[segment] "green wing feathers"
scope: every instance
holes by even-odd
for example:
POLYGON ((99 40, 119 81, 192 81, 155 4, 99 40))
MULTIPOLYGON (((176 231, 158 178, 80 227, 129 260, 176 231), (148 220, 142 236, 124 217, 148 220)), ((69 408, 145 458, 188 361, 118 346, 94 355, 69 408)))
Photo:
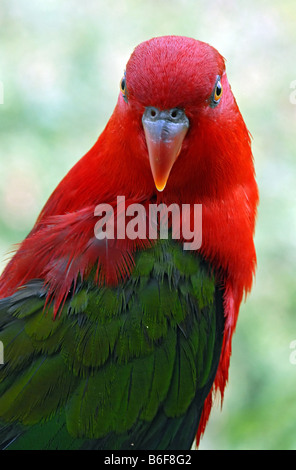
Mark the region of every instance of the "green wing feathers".
POLYGON ((204 400, 211 387, 220 354, 223 332, 222 293, 216 289, 214 275, 200 259, 170 241, 159 241, 153 248, 137 254, 135 268, 130 278, 116 288, 98 287, 92 277, 82 282, 70 293, 59 316, 54 321, 52 307, 45 307, 46 292, 41 280, 32 281, 11 297, 0 301, 0 339, 4 346, 4 365, 0 366, 0 442, 4 448, 113 448, 165 448, 182 446, 190 448, 198 423, 204 400))

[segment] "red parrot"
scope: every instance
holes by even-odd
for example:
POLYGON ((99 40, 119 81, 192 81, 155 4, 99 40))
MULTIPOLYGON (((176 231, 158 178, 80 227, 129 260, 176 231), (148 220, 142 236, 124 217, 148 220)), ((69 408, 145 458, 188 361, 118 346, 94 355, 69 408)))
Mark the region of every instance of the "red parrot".
POLYGON ((151 39, 137 46, 128 61, 113 114, 94 146, 68 173, 50 196, 31 231, 18 248, 0 278, 0 336, 4 349, 4 362, 0 370, 0 448, 9 449, 190 449, 196 436, 197 443, 205 430, 215 393, 220 392, 222 400, 228 377, 232 337, 243 297, 250 291, 256 267, 256 254, 253 240, 258 199, 250 136, 228 82, 223 57, 210 45, 187 37, 165 36, 151 39), (199 230, 191 213, 179 217, 179 237, 173 225, 173 215, 168 220, 168 237, 159 237, 160 219, 157 223, 158 237, 151 237, 148 212, 151 207, 202 208, 202 238, 198 244, 184 245, 195 239, 199 230), (98 233, 95 229, 98 221, 105 221, 98 233))

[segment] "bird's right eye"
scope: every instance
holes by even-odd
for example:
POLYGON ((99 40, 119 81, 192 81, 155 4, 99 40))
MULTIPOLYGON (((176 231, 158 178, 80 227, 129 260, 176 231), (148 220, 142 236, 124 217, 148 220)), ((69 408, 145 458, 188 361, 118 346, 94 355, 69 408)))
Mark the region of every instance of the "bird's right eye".
POLYGON ((221 98, 222 94, 222 87, 221 82, 222 81, 218 80, 214 91, 214 101, 218 103, 221 98))
POLYGON ((220 75, 219 77, 218 75, 217 77, 214 90, 213 91, 211 98, 211 107, 215 107, 220 102, 223 92, 220 75))

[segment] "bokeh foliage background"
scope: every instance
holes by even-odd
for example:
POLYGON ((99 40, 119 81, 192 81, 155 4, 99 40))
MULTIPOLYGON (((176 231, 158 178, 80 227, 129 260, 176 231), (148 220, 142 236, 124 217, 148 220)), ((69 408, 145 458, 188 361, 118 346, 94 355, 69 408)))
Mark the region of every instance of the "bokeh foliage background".
POLYGON ((296 106, 291 98, 291 82, 296 79, 296 3, 292 0, 250 0, 246 2, 234 0, 88 0, 84 2, 72 0, 0 0, 0 77, 4 91, 4 101, 0 109, 0 270, 4 267, 11 245, 20 241, 27 235, 44 203, 58 182, 71 167, 93 144, 105 125, 116 103, 119 82, 127 60, 134 47, 140 42, 154 36, 169 34, 187 35, 208 42, 218 49, 227 60, 228 77, 242 113, 253 136, 253 147, 261 198, 256 235, 258 266, 255 286, 241 312, 234 340, 229 382, 222 411, 216 405, 200 449, 296 449, 296 365, 289 360, 292 352, 290 345, 296 338, 296 294, 295 290, 296 248, 295 236, 296 170, 295 152, 296 106))

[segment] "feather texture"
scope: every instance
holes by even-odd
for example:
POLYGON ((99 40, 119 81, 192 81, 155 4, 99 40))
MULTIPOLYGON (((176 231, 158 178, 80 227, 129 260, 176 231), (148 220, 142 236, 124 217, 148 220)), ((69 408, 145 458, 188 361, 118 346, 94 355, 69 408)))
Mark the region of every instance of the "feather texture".
MULTIPOLYGON (((77 446, 94 445, 102 449, 112 439, 116 448, 130 448, 141 434, 140 446, 146 447, 146 430, 153 426, 153 436, 148 433, 155 448, 162 445, 163 433, 170 435, 170 423, 189 421, 192 435, 199 423, 187 414, 198 393, 211 387, 210 379, 216 369, 222 342, 223 311, 221 307, 221 295, 215 287, 214 275, 206 264, 171 241, 159 241, 153 248, 137 255, 135 268, 128 282, 118 287, 98 289, 92 278, 81 282, 67 299, 60 317, 54 320, 52 307, 44 308, 46 296, 41 281, 29 284, 12 296, 0 301, 0 311, 10 312, 9 320, 0 333, 8 359, 1 370, 1 385, 4 391, 0 399, 0 417, 4 423, 18 423, 17 432, 24 433, 18 442, 26 444, 25 433, 29 426, 54 428, 52 421, 59 419, 63 421, 63 433, 69 434, 64 444, 77 440, 77 446), (220 326, 216 327, 217 306, 220 308, 220 326), (158 422, 162 433, 156 433, 154 421, 158 422), (200 287, 196 287, 196 273, 199 273, 200 287), (192 269, 183 269, 191 264, 192 269)), ((53 435, 48 434, 48 446, 53 435)), ((18 447, 17 438, 12 445, 18 447)), ((167 437, 167 446, 171 438, 167 437)))

